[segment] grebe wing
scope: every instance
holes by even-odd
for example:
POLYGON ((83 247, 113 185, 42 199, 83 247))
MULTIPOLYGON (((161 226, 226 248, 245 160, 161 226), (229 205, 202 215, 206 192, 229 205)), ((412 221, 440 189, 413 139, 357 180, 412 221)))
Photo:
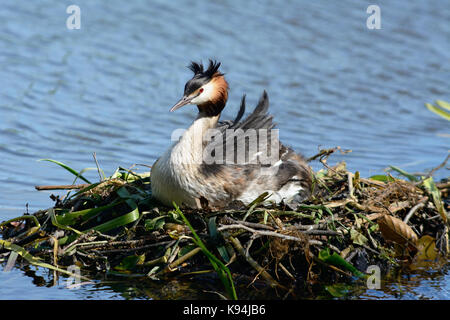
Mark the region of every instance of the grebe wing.
POLYGON ((217 127, 222 135, 214 138, 206 144, 208 153, 221 162, 203 163, 200 167, 200 173, 208 178, 223 182, 225 188, 231 198, 239 200, 245 203, 252 201, 263 192, 268 191, 272 194, 270 199, 277 202, 284 201, 293 209, 300 203, 309 196, 311 181, 311 174, 308 166, 301 155, 297 154, 290 148, 282 144, 279 140, 278 133, 270 130, 275 127, 272 116, 268 114, 269 100, 266 92, 264 91, 257 105, 251 114, 241 121, 245 110, 245 95, 242 99, 241 106, 235 121, 227 121, 222 123, 217 127), (261 163, 254 160, 261 156, 261 151, 266 152, 270 151, 270 163, 261 163), (261 139, 267 138, 267 149, 259 150, 261 139), (229 154, 228 146, 234 146, 234 150, 229 154), (215 154, 216 150, 223 153, 223 155, 215 154), (278 149, 273 155, 273 146, 278 149), (254 138, 256 134, 257 143, 249 137, 254 138), (242 155, 246 156, 242 163, 242 155))
MULTIPOLYGON (((239 123, 235 123, 233 126, 234 129, 271 129, 276 125, 272 122, 273 116, 268 114, 269 103, 269 99, 266 91, 264 91, 253 112, 243 121, 239 123)), ((244 107, 245 105, 245 99, 243 99, 244 107)))
POLYGON ((223 132, 227 129, 271 129, 276 125, 272 122, 273 116, 267 113, 269 106, 269 101, 268 96, 265 89, 260 99, 252 113, 248 115, 245 120, 241 121, 246 109, 246 98, 245 93, 242 98, 239 111, 234 121, 228 120, 222 121, 218 123, 217 129, 223 132))
MULTIPOLYGON (((234 159, 237 159, 237 152, 243 150, 239 147, 245 146, 245 163, 239 163, 244 164, 253 160, 258 151, 261 134, 260 129, 264 133, 266 133, 265 137, 268 141, 268 148, 270 151, 270 143, 273 143, 270 129, 274 128, 273 116, 268 114, 269 102, 268 96, 265 90, 252 113, 248 115, 245 119, 241 121, 246 109, 245 98, 245 94, 242 99, 239 111, 234 121, 229 120, 220 122, 216 128, 220 133, 219 138, 218 135, 211 137, 211 140, 207 142, 205 146, 211 151, 220 149, 226 151, 226 146, 234 145, 234 159), (251 137, 256 139, 256 141, 246 143, 251 137), (250 129, 255 130, 252 133, 250 129)), ((223 160, 227 159, 224 153, 223 160)), ((228 156, 228 162, 230 159, 228 154, 228 156)))

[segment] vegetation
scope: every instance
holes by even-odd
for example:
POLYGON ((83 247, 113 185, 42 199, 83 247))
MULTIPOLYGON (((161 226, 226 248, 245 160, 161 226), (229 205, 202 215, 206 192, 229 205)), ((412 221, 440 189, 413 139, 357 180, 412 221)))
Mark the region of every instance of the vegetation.
MULTIPOLYGON (((323 281, 366 281, 368 265, 378 265, 384 273, 393 267, 412 267, 442 258, 446 261, 449 253, 449 224, 448 208, 450 183, 448 179, 436 183, 431 175, 448 161, 423 176, 414 175, 392 166, 386 174, 364 178, 357 172, 349 172, 343 162, 331 167, 326 160, 336 149, 323 150, 308 160, 321 162, 325 168, 315 173, 312 198, 294 211, 282 206, 261 206, 267 194, 262 195, 246 208, 230 208, 215 212, 204 210, 182 210, 174 203, 174 208, 164 208, 152 200, 149 173, 138 174, 134 167, 129 169, 119 168, 107 179, 98 167, 100 182, 91 183, 79 172, 57 161, 46 159, 69 171, 85 183, 66 186, 38 186, 39 190, 63 189, 70 190, 63 196, 50 196, 55 202, 54 207, 0 223, 3 240, 0 240, 0 261, 8 262, 20 255, 27 263, 50 269, 57 273, 73 275, 67 268, 74 265, 80 267, 83 279, 94 279, 100 274, 124 275, 141 279, 168 280, 176 278, 219 281, 215 291, 222 298, 233 299, 242 298, 240 287, 269 290, 281 298, 296 298, 323 281)), ((329 287, 330 294, 339 296, 342 292, 334 287, 329 287)))
POLYGON ((437 106, 426 103, 425 105, 427 108, 429 110, 447 120, 450 120, 450 103, 440 100, 436 100, 436 102, 435 102, 437 106))

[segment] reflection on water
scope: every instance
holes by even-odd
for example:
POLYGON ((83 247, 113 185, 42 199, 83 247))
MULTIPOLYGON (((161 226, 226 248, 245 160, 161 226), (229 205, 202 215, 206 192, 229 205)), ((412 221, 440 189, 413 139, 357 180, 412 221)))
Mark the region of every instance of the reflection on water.
MULTIPOLYGON (((165 281, 153 281, 145 277, 141 278, 112 276, 104 276, 99 280, 84 284, 84 283, 74 289, 67 289, 67 277, 61 276, 55 280, 52 272, 46 272, 31 266, 27 266, 7 272, 0 272, 0 299, 134 299, 149 299, 154 300, 165 299, 219 299, 222 286, 217 278, 202 277, 201 280, 193 281, 186 279, 177 279, 165 281)), ((368 289, 363 279, 352 283, 324 283, 314 289, 295 293, 297 299, 360 299, 364 300, 383 299, 393 300, 398 299, 408 300, 415 299, 427 299, 448 300, 450 292, 450 265, 432 264, 428 267, 414 272, 393 272, 382 279, 381 289, 368 289)), ((258 286, 256 291, 253 286, 237 285, 238 298, 247 300, 259 299, 280 299, 284 296, 268 288, 258 286)))
MULTIPOLYGON (((328 1, 293 1, 282 4, 250 1, 244 6, 238 1, 220 2, 169 1, 135 2, 78 0, 82 16, 81 30, 66 30, 66 3, 45 0, 29 2, 6 1, 0 8, 0 64, 1 68, 0 87, 0 221, 24 211, 28 202, 30 212, 51 206, 50 193, 33 191, 36 184, 66 184, 72 181, 70 174, 38 159, 51 158, 62 161, 79 170, 95 166, 91 153, 96 152, 101 167, 110 175, 118 166, 128 167, 136 163, 151 164, 168 147, 172 130, 186 127, 195 115, 194 108, 186 108, 173 113, 167 111, 179 98, 190 71, 184 67, 191 61, 213 57, 221 61, 231 87, 229 103, 222 118, 234 118, 241 96, 245 92, 250 106, 255 104, 264 88, 268 91, 271 105, 283 142, 308 156, 315 154, 318 146, 327 147, 340 146, 354 151, 346 155, 335 155, 331 161, 346 160, 351 170, 359 170, 363 176, 377 174, 391 164, 412 172, 423 171, 439 165, 447 153, 450 133, 448 123, 425 109, 423 104, 438 99, 449 101, 450 57, 450 8, 445 1, 434 0, 421 3, 399 2, 381 2, 382 30, 366 29, 366 8, 370 3, 353 0, 336 3, 328 1)), ((45 290, 31 289, 26 277, 15 289, 0 284, 0 296, 46 295, 45 290)), ((100 289, 86 289, 86 296, 116 297, 100 289)), ((427 295, 428 286, 421 283, 416 296, 427 295)), ((448 275, 435 281, 448 289, 448 275)), ((96 171, 88 171, 85 176, 96 179, 96 171)), ((438 178, 447 175, 444 169, 437 172, 438 178)))

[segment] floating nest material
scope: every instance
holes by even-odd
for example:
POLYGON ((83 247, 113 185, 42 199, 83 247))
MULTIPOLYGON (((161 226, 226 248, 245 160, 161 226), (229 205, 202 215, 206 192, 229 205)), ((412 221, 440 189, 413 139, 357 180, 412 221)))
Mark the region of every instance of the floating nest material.
POLYGON ((155 280, 169 280, 178 277, 204 279, 209 275, 208 281, 221 281, 223 285, 214 291, 223 297, 238 298, 240 287, 273 290, 279 298, 296 298, 322 281, 366 281, 370 277, 369 266, 377 266, 383 274, 393 267, 415 266, 441 258, 446 262, 449 252, 449 218, 448 214, 450 181, 445 179, 435 184, 431 175, 412 175, 396 167, 390 169, 397 177, 390 174, 361 178, 358 172, 349 172, 343 162, 329 168, 326 158, 337 149, 323 150, 309 161, 319 160, 325 168, 315 173, 311 199, 294 211, 282 206, 261 206, 266 194, 262 195, 246 208, 236 208, 213 212, 205 210, 184 210, 162 207, 152 199, 149 174, 139 174, 130 169, 119 168, 112 176, 97 183, 91 183, 79 173, 56 162, 87 182, 81 185, 44 187, 38 189, 72 189, 63 196, 50 196, 55 202, 54 207, 12 219, 1 223, 0 260, 6 264, 20 261, 54 270, 58 274, 94 280, 101 275, 126 275, 155 280), (82 273, 73 273, 75 265, 82 273))

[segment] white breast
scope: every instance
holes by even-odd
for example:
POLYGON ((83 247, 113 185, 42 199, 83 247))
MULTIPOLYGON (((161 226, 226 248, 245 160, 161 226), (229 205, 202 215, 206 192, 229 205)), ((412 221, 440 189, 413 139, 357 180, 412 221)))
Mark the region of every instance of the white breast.
POLYGON ((183 204, 189 207, 196 208, 197 206, 196 198, 214 196, 219 190, 217 185, 207 181, 199 173, 199 167, 202 162, 202 142, 203 132, 217 122, 217 119, 213 119, 206 117, 199 117, 194 122, 189 129, 185 131, 180 140, 172 145, 154 164, 151 171, 151 179, 152 195, 161 202, 170 207, 174 201, 179 205, 183 204))

